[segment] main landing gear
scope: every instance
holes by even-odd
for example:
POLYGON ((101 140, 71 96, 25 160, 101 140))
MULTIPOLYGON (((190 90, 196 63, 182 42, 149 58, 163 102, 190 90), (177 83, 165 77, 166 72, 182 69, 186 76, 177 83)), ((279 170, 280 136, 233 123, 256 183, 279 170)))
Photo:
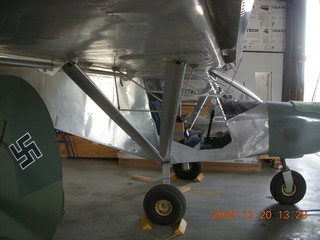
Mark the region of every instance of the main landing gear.
POLYGON ((185 213, 186 209, 186 201, 184 196, 180 190, 170 184, 170 162, 166 162, 162 164, 162 173, 163 177, 162 180, 162 184, 155 186, 148 191, 144 199, 143 205, 146 216, 153 222, 162 225, 172 225, 179 222, 183 217, 185 213))
POLYGON ((283 167, 279 173, 274 176, 270 184, 270 190, 272 195, 275 200, 281 204, 294 204, 300 201, 304 196, 306 192, 306 183, 303 177, 297 172, 289 169, 286 164, 285 159, 280 159, 283 167))
POLYGON ((143 204, 144 210, 147 216, 151 221, 161 225, 171 225, 181 221, 185 213, 186 209, 186 201, 184 195, 176 187, 166 184, 162 184, 154 187, 149 190, 145 196, 143 204))
MULTIPOLYGON (((158 185, 150 189, 147 193, 144 199, 143 205, 146 216, 153 222, 162 225, 172 225, 181 221, 185 213, 186 209, 186 201, 184 196, 180 190, 170 184, 170 164, 163 164, 163 184, 158 185)), ((192 163, 174 164, 173 169, 177 177, 183 179, 193 179, 197 178, 200 174, 202 169, 202 164, 199 162, 194 162, 192 163)))

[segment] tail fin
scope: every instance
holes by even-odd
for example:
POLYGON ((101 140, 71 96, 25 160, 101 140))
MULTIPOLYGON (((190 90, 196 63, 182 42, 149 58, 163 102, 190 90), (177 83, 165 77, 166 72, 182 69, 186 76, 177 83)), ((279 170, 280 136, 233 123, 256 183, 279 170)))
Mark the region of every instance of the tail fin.
POLYGON ((31 85, 22 79, 14 76, 0 76, 0 236, 11 239, 22 239, 26 240, 47 239, 52 239, 62 215, 63 203, 62 177, 61 162, 58 151, 55 133, 49 113, 41 98, 31 85))

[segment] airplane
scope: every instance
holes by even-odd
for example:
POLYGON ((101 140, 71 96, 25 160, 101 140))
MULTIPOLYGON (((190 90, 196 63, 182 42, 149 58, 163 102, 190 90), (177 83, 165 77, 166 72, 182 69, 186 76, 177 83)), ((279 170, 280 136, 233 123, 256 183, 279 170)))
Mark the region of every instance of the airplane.
POLYGON ((288 102, 262 102, 260 98, 225 74, 224 69, 229 66, 238 66, 242 55, 243 41, 253 4, 251 0, 177 0, 173 1, 157 0, 94 0, 46 1, 14 0, 1 3, 0 36, 0 232, 0 239, 51 239, 63 215, 63 199, 61 161, 58 152, 54 128, 155 161, 162 165, 162 184, 153 187, 146 193, 143 204, 144 211, 151 221, 158 224, 171 225, 180 221, 186 212, 186 201, 182 193, 170 183, 170 166, 179 178, 191 179, 201 174, 201 161, 222 161, 268 154, 281 157, 283 169, 271 180, 270 189, 275 201, 286 204, 295 204, 302 199, 306 191, 306 182, 298 172, 289 170, 285 159, 319 151, 320 103, 288 102), (181 101, 188 96, 197 98, 196 108, 186 121, 186 128, 183 141, 173 141, 175 126, 181 101), (199 133, 197 125, 202 107, 214 99, 206 137, 203 131, 199 133), (251 101, 239 101, 228 97, 228 90, 224 89, 225 85, 231 86, 250 97, 251 101), (191 80, 204 83, 203 88, 195 94, 188 94, 191 80), (222 119, 221 129, 214 136, 210 135, 211 127, 215 129, 219 123, 211 121, 218 116, 222 119))

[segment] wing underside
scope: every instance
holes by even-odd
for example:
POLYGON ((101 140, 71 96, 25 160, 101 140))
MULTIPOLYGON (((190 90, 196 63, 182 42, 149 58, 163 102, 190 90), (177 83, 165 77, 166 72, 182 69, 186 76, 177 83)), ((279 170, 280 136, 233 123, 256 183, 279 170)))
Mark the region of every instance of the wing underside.
POLYGON ((112 0, 30 1, 16 1, 2 2, 0 11, 1 15, 0 22, 0 56, 1 74, 18 75, 30 83, 40 94, 48 108, 55 127, 70 133, 142 156, 149 157, 146 153, 127 132, 122 129, 108 116, 59 68, 68 61, 74 61, 88 74, 94 83, 137 131, 155 147, 159 148, 159 139, 154 121, 150 112, 150 96, 161 94, 166 77, 166 61, 177 60, 187 62, 189 67, 184 74, 195 80, 203 81, 209 70, 218 69, 231 62, 237 64, 241 56, 243 38, 252 6, 252 1, 234 0, 230 1, 218 0, 179 0, 175 1, 159 0, 152 1, 144 0, 112 0), (153 92, 147 89, 150 82, 154 82, 160 87, 153 92), (12 66, 21 68, 6 68, 12 66))
POLYGON ((115 64, 127 70, 133 70, 149 76, 163 75, 164 58, 169 59, 185 58, 191 64, 198 64, 202 69, 223 67, 225 58, 236 61, 236 53, 241 51, 241 44, 248 18, 251 1, 231 0, 233 1, 213 0, 200 1, 192 0, 183 0, 171 1, 157 0, 153 1, 143 0, 119 0, 115 1, 105 0, 37 1, 19 1, 7 1, 1 4, 1 12, 0 27, 1 31, 0 44, 0 52, 23 56, 54 60, 77 59, 80 63, 95 64, 109 67, 115 64))

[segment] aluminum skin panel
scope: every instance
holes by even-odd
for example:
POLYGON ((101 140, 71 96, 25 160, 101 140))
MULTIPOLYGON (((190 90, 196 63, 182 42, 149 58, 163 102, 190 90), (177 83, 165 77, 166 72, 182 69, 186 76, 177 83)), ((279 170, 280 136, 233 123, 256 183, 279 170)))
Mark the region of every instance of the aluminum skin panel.
POLYGON ((243 158, 268 154, 269 150, 269 124, 267 103, 262 103, 253 108, 228 120, 227 123, 232 140, 231 143, 220 149, 199 150, 174 142, 173 146, 174 163, 176 163, 206 161, 219 161, 243 158))
MULTIPOLYGON (((38 92, 44 101, 49 111, 55 127, 66 132, 109 146, 147 158, 150 156, 138 145, 116 124, 67 76, 63 72, 59 72, 54 76, 50 76, 42 73, 36 70, 24 68, 8 68, 1 70, 1 74, 9 74, 19 76, 23 78, 31 84, 38 92)), ((158 141, 154 122, 151 116, 150 112, 138 112, 126 111, 122 113, 126 118, 153 146, 158 147, 158 141)), ((117 103, 114 91, 114 79, 95 75, 89 75, 92 79, 116 106, 117 103)), ((125 91, 130 92, 132 98, 143 99, 140 101, 136 101, 136 108, 147 109, 147 105, 146 94, 140 91, 142 90, 134 84, 129 82, 119 91, 125 91)))

